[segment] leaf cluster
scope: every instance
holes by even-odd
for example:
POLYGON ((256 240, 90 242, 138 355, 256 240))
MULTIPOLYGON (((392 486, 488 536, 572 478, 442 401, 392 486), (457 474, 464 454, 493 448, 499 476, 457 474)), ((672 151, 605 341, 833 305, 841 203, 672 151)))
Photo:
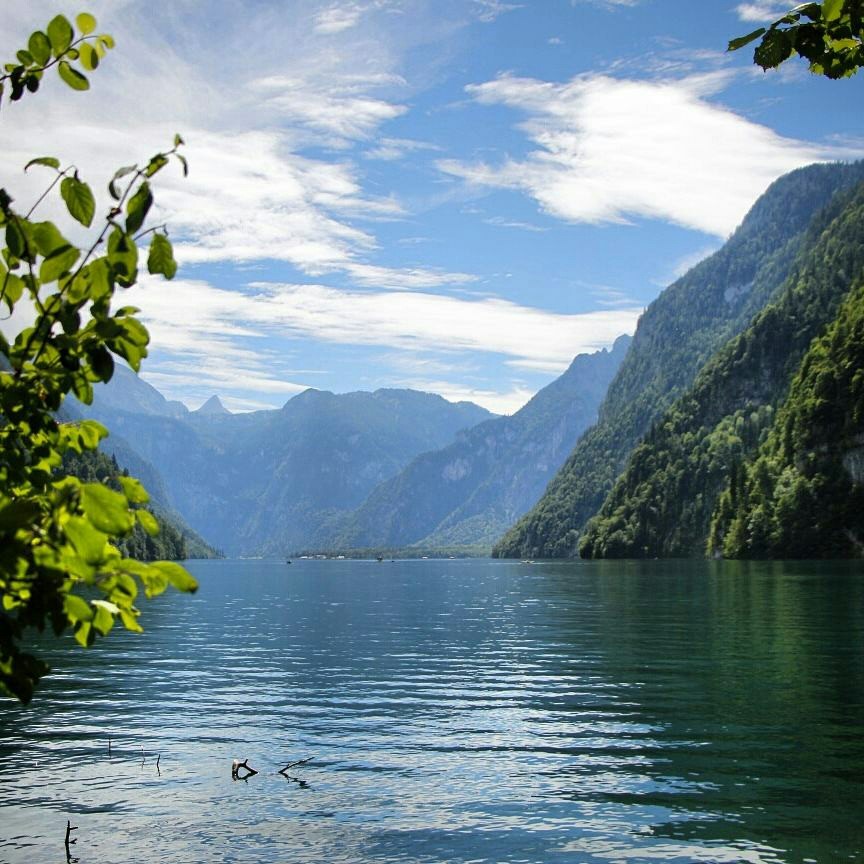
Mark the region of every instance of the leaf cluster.
POLYGON ((8 86, 9 98, 13 101, 18 101, 27 93, 34 93, 39 89, 44 73, 55 66, 61 79, 73 90, 82 91, 89 89, 89 80, 82 70, 89 72, 95 70, 108 51, 115 47, 115 40, 108 34, 95 34, 97 20, 88 13, 80 13, 75 20, 78 32, 64 15, 56 15, 43 30, 34 31, 29 37, 27 46, 17 51, 16 62, 6 63, 0 76, 0 103, 8 86))
POLYGON ((812 73, 836 79, 852 76, 864 63, 864 0, 825 0, 821 3, 809 2, 797 6, 766 28, 762 27, 729 42, 728 51, 734 51, 760 40, 754 51, 754 62, 764 70, 776 68, 795 54, 807 60, 812 73))
MULTIPOLYGON (((0 301, 9 313, 21 312, 33 322, 9 338, 0 334, 0 628, 0 688, 27 702, 46 665, 22 647, 28 628, 51 628, 59 634, 70 628, 82 646, 109 632, 117 619, 129 630, 140 630, 136 597, 157 595, 170 584, 183 591, 194 590, 196 582, 174 562, 143 563, 121 553, 119 545, 139 527, 148 534, 158 533, 158 523, 144 506, 149 498, 139 481, 120 476, 116 487, 57 474, 65 457, 95 451, 108 430, 93 420, 59 423, 56 415, 68 393, 90 405, 94 384, 110 380, 117 356, 138 371, 150 338, 134 307, 116 304, 117 292, 137 282, 141 241, 151 234, 147 270, 171 279, 177 269, 164 227, 143 228, 153 202, 150 179, 169 162, 183 142, 177 137, 170 151, 157 154, 143 166, 120 169, 108 184, 113 203, 88 245, 79 248, 56 223, 37 219, 38 208, 49 195, 58 193, 78 231, 93 228, 97 208, 92 190, 74 167, 62 168, 58 158, 36 157, 25 168, 43 168, 53 175, 43 194, 27 209, 18 208, 7 191, 0 189, 0 229, 5 245, 0 252, 0 301)), ((20 83, 56 64, 67 83, 78 80, 70 64, 76 60, 93 69, 100 50, 114 43, 109 37, 96 37, 96 46, 79 38, 60 15, 29 39, 29 52, 18 52, 19 65, 7 72, 14 100, 21 97, 20 83)), ((75 20, 85 35, 95 30, 95 19, 85 14, 75 20)))

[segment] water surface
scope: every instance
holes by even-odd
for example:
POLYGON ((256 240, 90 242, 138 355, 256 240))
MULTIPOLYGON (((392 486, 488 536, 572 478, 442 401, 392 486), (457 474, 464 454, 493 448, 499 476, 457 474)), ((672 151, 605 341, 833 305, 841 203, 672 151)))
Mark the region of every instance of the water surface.
POLYGON ((827 862, 864 860, 864 576, 859 565, 671 562, 594 562, 526 565, 485 561, 192 562, 202 587, 196 597, 167 596, 145 605, 144 636, 117 633, 87 653, 66 644, 50 648, 53 673, 28 709, 0 702, 0 862, 66 862, 63 839, 67 817, 79 826, 74 854, 82 864, 133 862, 628 862, 827 862), (233 758, 246 758, 261 773, 245 782, 231 781, 233 758), (314 757, 286 778, 275 773, 290 760, 314 757))

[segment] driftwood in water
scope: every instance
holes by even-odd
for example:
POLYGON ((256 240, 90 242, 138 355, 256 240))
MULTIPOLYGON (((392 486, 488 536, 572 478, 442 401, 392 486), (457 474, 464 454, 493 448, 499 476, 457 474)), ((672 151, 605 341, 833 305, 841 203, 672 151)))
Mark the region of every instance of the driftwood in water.
POLYGON ((248 758, 242 761, 235 759, 233 760, 231 774, 232 780, 245 780, 252 776, 256 775, 259 772, 252 768, 248 764, 248 758), (240 774, 241 770, 246 773, 240 774))

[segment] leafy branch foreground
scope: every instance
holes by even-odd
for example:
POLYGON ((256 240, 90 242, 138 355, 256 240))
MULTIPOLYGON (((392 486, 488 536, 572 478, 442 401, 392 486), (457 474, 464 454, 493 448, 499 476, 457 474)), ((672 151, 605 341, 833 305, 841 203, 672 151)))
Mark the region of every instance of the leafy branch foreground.
MULTIPOLYGON (((103 221, 96 220, 96 197, 73 165, 63 168, 55 157, 35 157, 24 167, 54 174, 44 191, 29 208, 17 208, 5 189, 0 189, 0 228, 6 233, 0 268, 0 302, 9 312, 7 319, 33 321, 10 338, 0 333, 0 672, 0 689, 28 703, 38 680, 49 670, 45 662, 26 648, 27 630, 51 627, 57 635, 71 629, 80 645, 91 645, 97 635, 107 635, 118 619, 128 630, 141 631, 136 600, 141 590, 148 598, 163 592, 169 584, 182 591, 194 591, 198 585, 185 569, 172 561, 145 563, 123 557, 115 544, 139 525, 151 535, 159 531, 155 518, 142 506, 149 498, 140 482, 130 477, 119 477, 120 489, 59 474, 64 454, 95 451, 108 431, 98 422, 58 423, 58 411, 70 393, 86 404, 93 402, 93 384, 110 380, 118 356, 137 372, 147 352, 148 334, 132 306, 115 306, 115 292, 136 284, 142 243, 149 238, 146 271, 171 280, 177 269, 165 226, 144 227, 154 201, 150 180, 175 158, 187 173, 180 136, 175 136, 172 149, 155 154, 146 164, 121 167, 108 182, 110 205, 103 221), (93 241, 79 248, 53 222, 37 220, 38 208, 58 190, 76 232, 93 228, 93 241)), ((75 19, 80 36, 65 17, 57 15, 44 31, 36 31, 0 77, 0 103, 7 91, 12 102, 37 91, 45 72, 53 67, 72 90, 86 90, 90 83, 78 67, 92 72, 115 42, 108 34, 94 35, 97 21, 85 12, 75 19)))
POLYGON ((834 79, 849 77, 864 65, 864 0, 824 0, 824 2, 809 2, 796 6, 768 27, 762 27, 744 36, 731 40, 728 46, 728 51, 736 51, 760 39, 754 51, 754 62, 764 70, 776 68, 795 54, 808 61, 810 72, 834 79))

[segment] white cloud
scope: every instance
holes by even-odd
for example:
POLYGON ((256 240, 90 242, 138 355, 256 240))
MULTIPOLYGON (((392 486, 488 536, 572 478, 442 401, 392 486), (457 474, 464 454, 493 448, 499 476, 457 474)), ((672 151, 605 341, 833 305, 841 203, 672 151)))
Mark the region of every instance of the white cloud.
POLYGON ((515 4, 503 2, 503 0, 471 0, 475 17, 483 23, 489 23, 493 22, 501 15, 517 9, 522 8, 521 4, 515 4))
POLYGON ((433 392, 452 402, 468 401, 473 402, 496 414, 503 415, 512 415, 526 404, 534 396, 534 391, 518 385, 506 391, 498 391, 454 383, 445 379, 404 379, 398 385, 426 392, 433 392))
POLYGON ((752 0, 748 2, 739 3, 735 9, 741 21, 756 22, 774 21, 788 11, 792 4, 790 3, 779 3, 774 0, 752 0))
POLYGON ((379 140, 374 147, 364 152, 365 158, 383 161, 395 161, 415 152, 426 150, 441 150, 438 146, 424 142, 407 139, 383 137, 379 140))
MULTIPOLYGON (((406 111, 393 96, 407 87, 397 70, 413 35, 392 36, 378 11, 397 11, 392 0, 330 5, 299 1, 293 14, 287 16, 273 4, 238 0, 229 16, 216 16, 207 37, 220 46, 202 45, 200 22, 185 5, 153 0, 151 16, 139 3, 98 2, 93 7, 103 27, 116 35, 118 47, 93 74, 91 92, 73 95, 51 76, 38 94, 38 106, 27 99, 4 107, 0 141, 6 167, 2 183, 20 201, 34 200, 45 176, 25 176, 17 169, 32 158, 34 145, 79 167, 83 177, 101 189, 116 167, 147 158, 156 150, 168 147, 177 130, 185 137, 191 175, 185 181, 173 167, 156 177, 157 220, 168 222, 180 263, 225 262, 248 265, 267 260, 286 262, 306 274, 343 273, 368 286, 376 273, 392 287, 447 285, 473 278, 422 267, 390 268, 374 262, 379 242, 368 226, 370 221, 403 218, 404 210, 393 194, 367 194, 359 167, 348 157, 309 155, 309 146, 340 147, 377 136, 381 126, 406 111), (350 12, 359 16, 353 27, 336 28, 350 12), (329 23, 326 49, 316 28, 329 23), (255 45, 255 63, 240 62, 255 45)), ((33 20, 54 13, 47 0, 34 0, 25 13, 17 7, 0 22, 0 40, 19 45, 33 20)), ((47 217, 57 216, 60 208, 44 211, 47 217)))
POLYGON ((764 189, 778 176, 804 164, 849 156, 849 152, 785 138, 707 100, 728 81, 728 73, 714 73, 669 81, 627 80, 601 75, 583 75, 563 84, 506 76, 481 85, 468 86, 468 92, 482 104, 507 106, 529 115, 521 128, 537 148, 521 161, 509 160, 499 165, 441 160, 440 169, 476 185, 521 190, 533 197, 546 212, 571 222, 624 223, 634 216, 661 219, 724 237, 740 223, 758 190, 764 189))
POLYGON ((314 28, 316 32, 326 34, 338 33, 356 26, 363 14, 363 7, 357 3, 335 4, 320 11, 314 18, 314 28))
POLYGON ((276 358, 249 344, 271 336, 308 338, 332 344, 379 347, 385 345, 392 351, 429 352, 453 356, 470 356, 473 351, 501 355, 513 365, 550 372, 563 372, 576 354, 609 346, 622 332, 633 332, 640 309, 633 307, 571 315, 557 314, 495 298, 469 300, 417 292, 372 292, 346 291, 320 285, 253 283, 245 294, 213 287, 204 281, 178 280, 168 283, 148 278, 123 294, 123 302, 141 307, 155 349, 164 360, 150 367, 154 374, 174 376, 168 395, 183 392, 183 386, 195 385, 201 391, 200 370, 204 368, 208 394, 222 381, 225 387, 243 386, 252 393, 291 392, 303 386, 292 381, 286 384, 276 358))

